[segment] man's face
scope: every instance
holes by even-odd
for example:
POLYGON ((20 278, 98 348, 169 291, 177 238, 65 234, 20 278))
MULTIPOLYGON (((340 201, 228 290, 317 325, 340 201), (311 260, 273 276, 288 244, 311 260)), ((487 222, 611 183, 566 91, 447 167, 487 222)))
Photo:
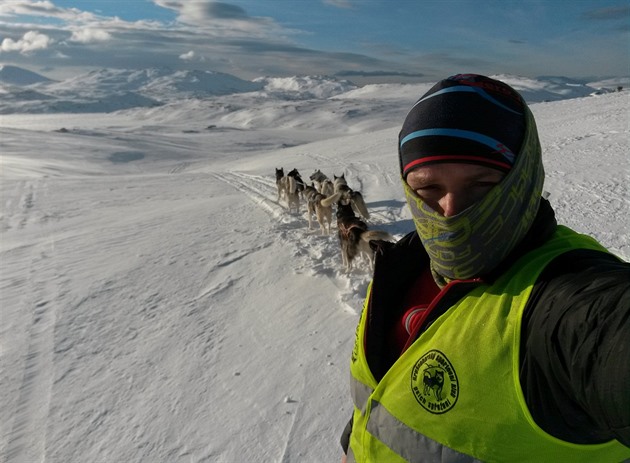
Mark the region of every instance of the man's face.
POLYGON ((503 179, 505 173, 493 168, 472 164, 450 163, 441 163, 416 168, 408 174, 406 180, 411 189, 433 210, 446 217, 452 217, 463 211, 481 199, 496 185, 503 179))

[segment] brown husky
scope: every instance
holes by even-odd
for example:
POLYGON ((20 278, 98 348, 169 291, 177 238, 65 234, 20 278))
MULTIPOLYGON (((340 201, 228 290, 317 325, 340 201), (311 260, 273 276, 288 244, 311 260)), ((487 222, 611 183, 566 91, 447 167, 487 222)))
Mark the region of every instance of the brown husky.
POLYGON ((373 270, 373 264, 374 252, 370 245, 370 241, 376 240, 393 241, 395 240, 393 236, 385 231, 373 230, 368 230, 367 224, 357 217, 354 212, 352 205, 348 203, 344 204, 343 200, 340 200, 337 205, 337 214, 338 236, 340 244, 343 264, 346 272, 349 273, 352 268, 353 261, 357 256, 362 255, 368 262, 370 270, 373 270))

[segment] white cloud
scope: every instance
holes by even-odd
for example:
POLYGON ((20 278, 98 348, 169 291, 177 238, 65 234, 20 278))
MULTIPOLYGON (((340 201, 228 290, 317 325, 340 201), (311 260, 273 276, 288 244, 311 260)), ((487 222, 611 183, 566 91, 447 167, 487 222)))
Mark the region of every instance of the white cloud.
POLYGON ((195 23, 213 19, 232 20, 246 20, 250 19, 244 9, 236 5, 207 0, 198 0, 193 2, 181 0, 153 0, 159 6, 173 10, 178 13, 180 21, 195 23))
POLYGON ((109 40, 111 36, 107 31, 100 29, 85 28, 87 29, 81 29, 73 32, 70 41, 82 43, 90 43, 101 42, 109 40))
POLYGON ((251 16, 240 6, 211 0, 198 0, 194 1, 184 0, 152 0, 157 6, 175 11, 177 15, 177 21, 180 26, 187 27, 191 25, 202 29, 204 33, 223 38, 232 37, 243 37, 250 38, 254 37, 270 39, 274 39, 280 36, 292 33, 292 31, 279 25, 271 18, 267 17, 251 16))
POLYGON ((10 38, 5 38, 0 45, 0 51, 5 52, 9 52, 16 51, 23 54, 27 54, 34 51, 48 48, 52 44, 52 40, 47 35, 34 31, 27 31, 22 38, 16 41, 10 38))
POLYGON ((59 10, 51 1, 37 1, 15 0, 4 0, 0 6, 0 16, 5 15, 19 14, 38 15, 48 15, 51 13, 59 10))
POLYGON ((183 60, 188 61, 193 60, 195 57, 195 52, 191 50, 191 51, 188 52, 180 55, 179 58, 183 60))
POLYGON ((353 7, 353 6, 350 0, 324 0, 323 3, 326 4, 336 7, 340 8, 349 9, 353 7))
POLYGON ((59 51, 58 51, 53 54, 53 55, 55 58, 65 60, 70 59, 70 56, 67 55, 59 51))

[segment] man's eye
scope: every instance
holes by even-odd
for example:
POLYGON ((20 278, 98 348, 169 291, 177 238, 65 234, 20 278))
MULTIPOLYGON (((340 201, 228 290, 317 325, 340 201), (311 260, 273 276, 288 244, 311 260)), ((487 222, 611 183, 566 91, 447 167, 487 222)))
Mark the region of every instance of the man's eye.
POLYGON ((428 184, 422 183, 411 187, 415 190, 428 190, 440 188, 438 184, 434 184, 426 183, 428 184))
POLYGON ((428 186, 423 186, 415 189, 416 194, 421 197, 433 196, 440 193, 440 189, 438 186, 434 185, 426 185, 428 186))

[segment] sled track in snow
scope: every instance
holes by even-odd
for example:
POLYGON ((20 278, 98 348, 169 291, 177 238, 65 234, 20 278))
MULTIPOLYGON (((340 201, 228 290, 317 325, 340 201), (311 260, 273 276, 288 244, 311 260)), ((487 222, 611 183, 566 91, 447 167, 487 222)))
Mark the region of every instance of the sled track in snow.
POLYGON ((300 199, 300 214, 289 213, 284 201, 278 204, 275 178, 265 177, 235 172, 212 173, 214 178, 227 184, 241 192, 270 215, 277 224, 277 230, 272 233, 294 257, 294 272, 314 276, 323 276, 329 279, 338 290, 337 300, 353 313, 360 309, 360 302, 363 297, 371 274, 363 268, 365 262, 358 260, 351 274, 347 274, 343 269, 334 216, 330 235, 322 235, 318 224, 313 217, 313 228, 309 230, 306 215, 306 204, 300 199))
MULTIPOLYGON (((21 309, 28 313, 31 318, 27 326, 28 334, 28 344, 23 363, 22 375, 12 416, 2 417, 8 430, 6 445, 0 456, 3 462, 32 462, 45 460, 47 441, 47 430, 54 377, 54 344, 58 305, 56 301, 61 290, 58 268, 55 264, 55 249, 54 242, 42 232, 42 242, 32 247, 29 258, 28 285, 20 302, 21 309)), ((25 198, 23 214, 19 223, 21 228, 28 223, 34 196, 33 189, 29 188, 25 198)))
POLYGON ((244 194, 251 200, 267 212, 273 217, 281 222, 286 222, 287 210, 275 200, 277 193, 275 182, 263 178, 258 176, 232 172, 220 173, 212 173, 215 178, 227 184, 240 191, 244 194))
POLYGON ((24 229, 32 218, 32 210, 36 200, 38 182, 28 181, 21 181, 16 184, 14 191, 10 194, 6 195, 8 199, 3 203, 4 211, 0 216, 2 231, 7 231, 13 228, 20 229, 24 229), (11 198, 20 198, 16 201, 11 198))

